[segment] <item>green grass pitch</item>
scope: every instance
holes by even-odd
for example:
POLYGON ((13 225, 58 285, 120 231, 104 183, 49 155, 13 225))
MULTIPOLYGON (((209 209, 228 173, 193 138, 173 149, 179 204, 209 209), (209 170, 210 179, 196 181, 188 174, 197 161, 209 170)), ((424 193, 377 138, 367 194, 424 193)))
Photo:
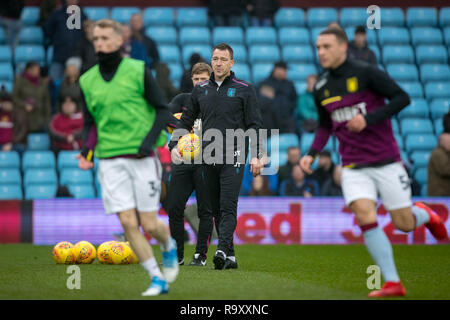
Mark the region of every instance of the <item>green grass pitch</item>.
MULTIPOLYGON (((374 264, 363 245, 322 245, 318 246, 298 245, 243 245, 235 247, 239 266, 237 270, 213 270, 212 254, 217 247, 211 245, 206 267, 196 267, 182 266, 177 281, 170 286, 170 293, 153 299, 185 300, 231 299, 250 300, 347 299, 367 299, 368 289, 366 283, 369 276, 366 272, 368 266, 374 264)), ((0 299, 152 299, 139 295, 149 286, 149 277, 141 265, 101 265, 97 260, 91 265, 80 265, 81 277, 81 288, 69 290, 66 285, 69 276, 66 265, 56 265, 51 258, 51 246, 36 246, 29 244, 18 244, 8 245, 2 244, 0 248, 0 299)), ((398 270, 407 291, 407 296, 399 299, 450 299, 450 245, 427 246, 423 245, 405 246, 407 245, 394 246, 394 254, 398 270)), ((189 264, 194 250, 194 246, 186 246, 185 261, 189 264)), ((155 248, 156 258, 161 261, 160 248, 155 248)))

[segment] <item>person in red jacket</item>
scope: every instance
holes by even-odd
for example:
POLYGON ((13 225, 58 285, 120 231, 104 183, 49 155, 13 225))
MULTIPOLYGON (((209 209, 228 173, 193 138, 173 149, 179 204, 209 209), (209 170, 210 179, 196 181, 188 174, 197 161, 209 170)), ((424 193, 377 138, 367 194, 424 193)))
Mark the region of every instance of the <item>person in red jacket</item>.
POLYGON ((81 137, 84 121, 83 114, 80 110, 78 102, 75 98, 69 95, 60 96, 60 104, 61 108, 60 112, 54 115, 51 120, 49 129, 52 142, 52 148, 56 153, 62 150, 80 150, 82 145, 81 137))

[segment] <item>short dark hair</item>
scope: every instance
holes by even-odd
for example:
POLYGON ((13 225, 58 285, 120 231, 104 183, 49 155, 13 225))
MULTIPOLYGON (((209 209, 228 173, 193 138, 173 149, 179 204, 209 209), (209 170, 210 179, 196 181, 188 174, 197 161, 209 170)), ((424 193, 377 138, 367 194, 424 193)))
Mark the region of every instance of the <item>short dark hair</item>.
POLYGON ((225 43, 221 43, 217 45, 212 49, 212 53, 213 52, 216 50, 227 51, 230 53, 230 57, 232 61, 233 59, 233 54, 234 54, 233 50, 231 46, 225 43))
POLYGON ((346 33, 344 30, 336 28, 328 28, 324 30, 319 34, 322 35, 331 34, 336 36, 337 40, 340 42, 344 42, 348 43, 348 38, 346 33))
POLYGON ((362 26, 357 26, 355 30, 354 34, 366 34, 366 31, 364 27, 362 26))

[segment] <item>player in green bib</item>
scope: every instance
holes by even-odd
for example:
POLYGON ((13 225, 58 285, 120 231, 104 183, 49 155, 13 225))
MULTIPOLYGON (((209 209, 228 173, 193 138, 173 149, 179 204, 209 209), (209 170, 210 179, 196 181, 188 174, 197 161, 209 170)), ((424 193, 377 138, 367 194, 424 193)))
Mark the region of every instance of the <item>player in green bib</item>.
POLYGON ((84 73, 80 78, 80 84, 82 91, 82 102, 85 118, 83 134, 84 146, 79 157, 79 168, 86 170, 93 168, 92 158, 94 154, 99 159, 98 176, 101 187, 102 199, 106 214, 117 213, 125 233, 142 266, 147 270, 151 278, 151 286, 141 295, 152 296, 167 293, 171 282, 175 280, 178 274, 178 265, 175 241, 170 236, 167 226, 157 217, 161 186, 161 166, 154 149, 165 144, 167 140, 165 129, 171 116, 165 99, 150 70, 144 66, 144 62, 121 56, 121 49, 123 43, 121 24, 108 18, 95 23, 93 42, 99 63, 84 73), (139 223, 143 229, 160 242, 163 256, 163 273, 161 271, 148 241, 139 229, 139 223))

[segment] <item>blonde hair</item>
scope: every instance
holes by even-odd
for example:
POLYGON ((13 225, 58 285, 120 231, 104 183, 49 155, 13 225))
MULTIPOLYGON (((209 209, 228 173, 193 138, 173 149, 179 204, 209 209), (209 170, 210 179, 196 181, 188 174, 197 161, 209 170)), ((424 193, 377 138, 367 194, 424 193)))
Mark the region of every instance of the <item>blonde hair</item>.
POLYGON ((122 25, 118 22, 114 20, 110 19, 102 19, 95 22, 95 27, 104 28, 112 28, 115 33, 121 36, 122 36, 122 25))
POLYGON ((209 64, 202 62, 198 62, 200 63, 196 63, 192 68, 191 74, 192 76, 196 74, 204 73, 205 72, 209 74, 207 75, 211 75, 212 71, 212 69, 209 64))

